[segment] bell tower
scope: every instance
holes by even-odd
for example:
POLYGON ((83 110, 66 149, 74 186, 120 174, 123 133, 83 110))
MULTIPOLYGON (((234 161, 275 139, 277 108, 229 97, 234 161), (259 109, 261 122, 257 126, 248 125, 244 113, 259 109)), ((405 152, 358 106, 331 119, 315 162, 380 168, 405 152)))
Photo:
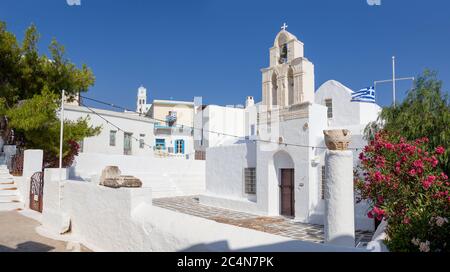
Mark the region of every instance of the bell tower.
POLYGON ((147 91, 146 88, 141 85, 138 89, 137 102, 137 109, 136 111, 140 113, 146 113, 146 102, 147 94, 146 96, 147 91))
POLYGON ((309 101, 314 102, 314 65, 308 59, 304 57, 304 44, 292 34, 286 30, 288 26, 284 23, 276 37, 272 48, 270 48, 270 66, 261 70, 262 72, 262 90, 263 104, 271 108, 283 108, 309 101))

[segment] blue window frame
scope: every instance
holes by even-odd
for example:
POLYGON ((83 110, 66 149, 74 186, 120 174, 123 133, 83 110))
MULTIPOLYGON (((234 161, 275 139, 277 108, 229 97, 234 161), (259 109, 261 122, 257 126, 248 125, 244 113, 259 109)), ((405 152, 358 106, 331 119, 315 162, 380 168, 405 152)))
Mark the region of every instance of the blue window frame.
POLYGON ((159 150, 164 150, 166 149, 165 140, 166 139, 156 139, 155 144, 156 149, 159 150))
POLYGON ((175 153, 176 154, 184 154, 184 140, 176 140, 175 143, 174 147, 175 153))

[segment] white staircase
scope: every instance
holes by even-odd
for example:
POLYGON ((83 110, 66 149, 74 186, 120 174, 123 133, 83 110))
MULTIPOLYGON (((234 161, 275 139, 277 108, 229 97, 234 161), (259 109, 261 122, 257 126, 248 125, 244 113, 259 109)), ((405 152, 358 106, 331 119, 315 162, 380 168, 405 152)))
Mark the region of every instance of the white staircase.
POLYGON ((124 174, 133 175, 141 179, 143 183, 143 187, 152 187, 152 198, 173 197, 177 196, 196 195, 204 193, 205 189, 205 184, 204 180, 203 173, 181 173, 173 172, 162 174, 157 174, 149 172, 135 171, 131 171, 124 174))
POLYGON ((19 192, 17 186, 14 181, 13 176, 9 174, 9 170, 5 164, 0 164, 0 211, 7 211, 20 209, 24 209, 24 204, 20 200, 19 192))

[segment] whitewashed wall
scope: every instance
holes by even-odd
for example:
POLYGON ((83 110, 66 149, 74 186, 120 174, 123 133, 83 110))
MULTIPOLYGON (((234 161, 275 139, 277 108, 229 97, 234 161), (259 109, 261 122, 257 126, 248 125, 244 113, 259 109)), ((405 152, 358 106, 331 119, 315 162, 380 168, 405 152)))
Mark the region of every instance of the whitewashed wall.
POLYGON ((97 180, 101 174, 101 172, 106 166, 113 165, 118 166, 124 175, 133 175, 141 179, 144 187, 151 187, 155 198, 162 197, 180 195, 194 195, 204 193, 205 189, 205 161, 167 158, 158 158, 138 156, 114 155, 108 155, 96 153, 81 153, 76 157, 73 165, 70 170, 70 175, 71 179, 97 180))
MULTIPOLYGON (((89 124, 95 126, 102 126, 102 130, 100 134, 96 136, 85 138, 83 142, 83 152, 94 152, 108 154, 124 154, 124 133, 95 114, 85 107, 69 105, 65 105, 65 119, 74 121, 89 116, 90 118, 89 124), (110 146, 110 131, 112 130, 117 131, 116 136, 116 146, 110 146)), ((155 142, 154 137, 154 125, 152 120, 148 118, 138 116, 137 114, 110 111, 101 109, 91 108, 101 116, 111 123, 127 132, 132 133, 135 138, 141 139, 140 134, 145 134, 144 141, 147 145, 154 146, 155 142)), ((132 155, 153 156, 153 149, 148 146, 143 146, 145 147, 140 149, 139 142, 132 138, 132 155)))
MULTIPOLYGON (((316 243, 304 242, 253 230, 220 223, 213 221, 156 207, 151 205, 152 196, 149 189, 126 188, 114 189, 101 186, 86 182, 68 180, 64 182, 63 188, 62 211, 71 219, 71 237, 95 251, 255 251, 365 251, 361 249, 330 246, 316 243)), ((48 205, 57 206, 57 204, 48 202, 44 204, 44 211, 48 205)))
MULTIPOLYGON (((311 103, 308 107, 309 118, 303 118, 286 121, 272 127, 272 137, 261 139, 277 142, 279 136, 283 136, 284 142, 292 144, 288 146, 259 142, 254 149, 249 149, 246 145, 236 144, 207 149, 206 173, 208 177, 206 181, 207 190, 205 195, 201 196, 200 201, 205 204, 258 214, 273 215, 280 215, 280 197, 279 184, 281 168, 295 168, 295 219, 304 222, 323 224, 324 208, 324 201, 321 197, 322 193, 322 176, 321 168, 324 163, 325 144, 323 138, 323 130, 328 129, 327 110, 325 106, 311 103), (257 166, 257 195, 250 198, 244 194, 244 185, 243 168, 257 166), (291 145, 315 146, 319 148, 295 146, 291 145)), ((366 217, 367 207, 365 203, 355 204, 356 228, 364 230, 373 230, 374 222, 366 217)), ((351 148, 360 147, 366 145, 361 135, 353 135, 351 148)), ((358 152, 354 151, 354 165, 358 164, 358 152)), ((259 130, 264 131, 263 126, 259 130)))
POLYGON ((229 135, 244 137, 246 134, 246 110, 242 108, 236 108, 213 105, 209 105, 202 111, 197 112, 194 119, 196 128, 203 128, 203 145, 200 145, 201 135, 202 131, 199 129, 194 132, 195 143, 198 150, 227 144, 231 141, 236 140, 236 138, 229 135))
POLYGON ((363 130, 366 124, 377 119, 378 114, 381 109, 378 105, 373 103, 351 102, 351 98, 352 90, 340 83, 334 80, 329 80, 320 86, 315 95, 315 103, 325 105, 325 99, 332 99, 333 114, 333 118, 329 119, 329 128, 348 128, 355 134, 361 134, 361 127, 363 130))
POLYGON ((256 144, 251 141, 238 141, 238 143, 230 146, 208 148, 206 155, 206 175, 207 179, 206 194, 200 197, 200 202, 206 205, 219 206, 237 210, 243 210, 256 213, 260 213, 256 206, 256 199, 254 195, 249 195, 245 194, 244 181, 244 168, 256 167, 256 144))

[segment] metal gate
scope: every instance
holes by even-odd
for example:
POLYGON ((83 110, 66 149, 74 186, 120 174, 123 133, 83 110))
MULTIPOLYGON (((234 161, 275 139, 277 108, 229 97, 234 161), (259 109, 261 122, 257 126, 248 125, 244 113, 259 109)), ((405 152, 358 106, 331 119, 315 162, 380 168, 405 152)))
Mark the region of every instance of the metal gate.
POLYGON ((23 172, 23 167, 24 157, 23 153, 20 152, 15 155, 11 157, 11 169, 10 173, 14 176, 22 176, 23 172))
POLYGON ((43 204, 43 195, 44 181, 44 177, 43 172, 36 172, 31 176, 30 189, 30 203, 29 205, 30 209, 40 212, 42 212, 43 204))

